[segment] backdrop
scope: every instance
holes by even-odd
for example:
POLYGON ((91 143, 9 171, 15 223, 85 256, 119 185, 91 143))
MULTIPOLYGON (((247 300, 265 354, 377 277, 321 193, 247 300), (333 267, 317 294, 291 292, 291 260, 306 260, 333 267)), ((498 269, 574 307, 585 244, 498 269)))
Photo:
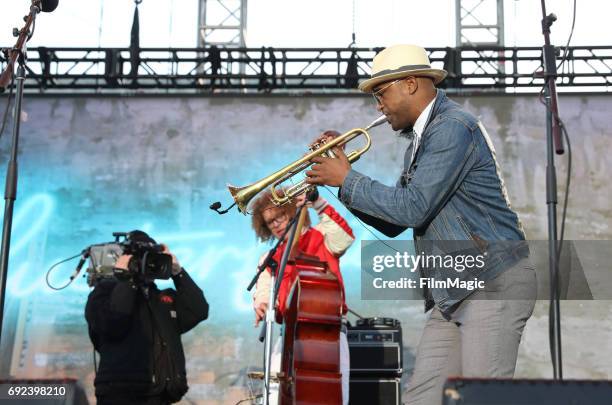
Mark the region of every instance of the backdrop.
MULTIPOLYGON (((256 340, 260 329, 254 329, 250 294, 245 291, 260 255, 271 246, 258 243, 250 227, 250 218, 234 210, 222 217, 207 208, 213 201, 231 202, 226 184, 245 185, 271 173, 305 153, 307 144, 325 128, 342 131, 365 126, 378 116, 371 98, 355 97, 101 97, 30 97, 25 101, 20 149, 20 176, 13 228, 5 323, 2 338, 2 373, 18 377, 78 377, 92 394, 93 362, 83 314, 89 288, 82 277, 60 292, 53 291, 45 284, 46 269, 59 260, 77 254, 88 245, 112 240, 112 232, 142 229, 169 246, 203 290, 211 306, 209 319, 184 337, 191 390, 186 398, 203 403, 234 403, 248 394, 249 383, 244 374, 261 367, 262 345, 256 340)), ((512 201, 526 227, 530 239, 546 238, 544 109, 535 96, 481 96, 455 99, 481 118, 494 140, 512 201)), ((578 239, 608 239, 612 236, 608 152, 612 141, 610 96, 561 96, 561 111, 574 143, 574 172, 567 237, 578 239)), ((566 376, 610 378, 611 354, 595 353, 593 347, 604 347, 612 337, 612 307, 608 301, 563 302, 566 376)), ((360 299, 360 240, 382 238, 344 210, 332 190, 320 191, 347 218, 358 239, 341 261, 350 306, 365 316, 387 316, 399 318, 404 327, 406 369, 410 369, 424 319, 421 301, 367 301, 360 299)), ((372 129, 373 149, 353 166, 360 171, 391 185, 399 174, 407 141, 384 126, 372 129)), ((551 376, 547 339, 546 303, 540 303, 526 329, 516 374, 534 377, 551 376)), ((74 260, 54 270, 49 279, 55 287, 65 283, 77 264, 74 260)), ((3 136, 0 160, 4 169, 8 158, 9 136, 3 136)), ((559 182, 563 191, 565 161, 559 160, 559 182)), ((410 231, 399 238, 411 239, 410 231)))

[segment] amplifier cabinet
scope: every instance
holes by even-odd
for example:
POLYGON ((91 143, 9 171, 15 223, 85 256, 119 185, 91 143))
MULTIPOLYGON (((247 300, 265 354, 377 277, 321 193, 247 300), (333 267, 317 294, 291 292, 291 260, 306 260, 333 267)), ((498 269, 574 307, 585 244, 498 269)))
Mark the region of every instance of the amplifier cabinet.
POLYGON ((347 333, 350 355, 350 367, 352 376, 383 376, 392 377, 401 376, 403 369, 402 339, 401 326, 397 320, 389 318, 368 318, 359 322, 356 326, 348 328, 347 333))
POLYGON ((350 379, 349 398, 349 405, 401 405, 401 384, 399 378, 365 378, 357 377, 350 379))

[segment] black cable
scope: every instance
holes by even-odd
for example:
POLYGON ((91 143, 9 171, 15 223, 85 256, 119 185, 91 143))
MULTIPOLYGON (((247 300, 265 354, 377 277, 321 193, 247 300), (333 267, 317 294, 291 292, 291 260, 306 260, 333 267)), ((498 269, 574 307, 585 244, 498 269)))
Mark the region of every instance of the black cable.
POLYGON ((564 235, 568 202, 569 193, 571 181, 572 163, 572 153, 570 139, 564 123, 559 119, 560 124, 567 146, 568 161, 567 164, 567 173, 564 199, 562 215, 561 226, 558 249, 557 254, 557 264, 561 254, 562 246, 564 239, 564 235))
POLYGON ((553 307, 554 303, 552 297, 552 293, 549 299, 549 343, 552 365, 553 363, 553 370, 557 370, 556 357, 556 351, 554 343, 554 326, 552 320, 554 315, 553 311, 553 307))
MULTIPOLYGON (((564 65, 567 60, 568 56, 568 52, 570 43, 573 36, 576 18, 576 0, 574 0, 573 5, 573 10, 572 25, 568 39, 564 48, 563 56, 560 63, 557 66, 557 72, 564 65)), ((547 85, 547 78, 540 92, 540 100, 543 104, 542 96, 547 85)), ((560 118, 556 117, 558 120, 560 118)))
POLYGON ((7 102, 5 110, 2 121, 2 125, 0 128, 0 138, 1 138, 8 120, 8 115, 10 108, 12 98, 14 89, 14 75, 12 76, 10 87, 10 91, 7 98, 7 102))
POLYGON ((354 315, 360 319, 367 319, 350 308, 347 308, 348 312, 352 313, 354 315))
MULTIPOLYGON (((396 252, 401 253, 396 249, 388 244, 383 240, 378 237, 371 229, 369 229, 363 221, 353 214, 353 216, 362 226, 365 229, 375 238, 386 246, 390 249, 396 252)), ((344 205, 340 199, 334 194, 332 190, 330 190, 328 186, 324 186, 335 199, 339 202, 344 205)))
POLYGON ((573 5, 573 13, 572 24, 569 37, 568 38, 565 48, 564 47, 563 57, 557 68, 558 71, 564 64, 567 59, 569 46, 573 35, 575 25, 576 17, 576 0, 574 0, 573 5))
POLYGON ((71 278, 69 280, 64 286, 60 287, 55 287, 51 285, 49 280, 49 276, 52 270, 59 265, 66 262, 74 259, 82 255, 82 253, 80 253, 76 255, 58 262, 51 266, 47 272, 45 277, 46 283, 49 287, 50 288, 56 291, 59 291, 64 289, 70 285, 74 280, 75 279, 71 278))
MULTIPOLYGON (((551 287, 557 289, 557 294, 558 296, 559 282, 559 270, 558 272, 564 237, 567 209, 571 181, 572 159, 572 155, 570 139, 564 124, 559 119, 565 140, 567 144, 568 162, 565 193, 563 207, 561 223, 561 228, 557 246, 556 258, 557 268, 554 280, 552 280, 551 287)), ((556 359, 553 342, 554 334, 552 322, 549 322, 549 338, 553 365, 556 365, 556 359)), ((552 317, 553 311, 553 302, 552 297, 549 300, 549 317, 552 317)))
MULTIPOLYGON (((559 119, 560 124, 567 146, 567 154, 568 158, 564 200, 563 205, 557 249, 556 254, 557 272, 555 274, 555 279, 551 281, 551 288, 556 288, 558 291, 559 275, 559 271, 558 271, 564 238, 566 220, 568 203, 570 191, 572 166, 572 152, 570 138, 564 123, 559 119)), ((553 337, 553 327, 552 322, 549 322, 549 340, 551 351, 551 357, 554 365, 556 357, 554 352, 553 337)), ((553 313, 553 301, 551 296, 549 300, 549 317, 551 317, 553 313)))
POLYGON ((258 395, 251 396, 247 398, 242 399, 235 403, 237 404, 234 405, 238 405, 244 403, 248 401, 252 401, 263 397, 263 394, 256 394, 258 395))
MULTIPOLYGON (((551 357, 551 361, 553 366, 553 370, 557 370, 558 366, 556 363, 556 348, 554 342, 555 339, 554 334, 554 322, 552 321, 554 317, 554 298, 558 298, 558 292, 559 288, 558 284, 559 258, 560 252, 559 245, 557 242, 556 247, 557 251, 555 252, 556 258, 556 270, 554 273, 554 278, 549 279, 549 315, 548 313, 549 321, 548 326, 549 342, 549 346, 551 357), (553 292, 556 295, 553 297, 553 292)), ((547 103, 543 96, 549 80, 553 80, 552 77, 548 77, 545 81, 545 83, 539 94, 539 100, 551 114, 553 120, 557 120, 561 122, 559 118, 554 113, 551 108, 550 103, 547 103)), ((565 217, 565 211, 562 216, 562 228, 564 231, 565 217)), ((568 194, 569 189, 566 189, 566 202, 569 192, 568 194)), ((567 176, 570 177, 570 171, 568 170, 567 176)), ((571 156, 571 152, 568 152, 568 157, 571 156)), ((562 239, 560 243, 562 245, 562 239)))
POLYGON ((29 32, 27 37, 26 42, 29 42, 32 38, 34 34, 36 26, 36 20, 35 15, 34 13, 34 18, 32 24, 32 28, 30 32, 29 32))
MULTIPOLYGON (((548 76, 540 92, 539 97, 540 102, 551 112, 553 121, 554 119, 559 123, 568 146, 568 163, 564 201, 561 222, 561 230, 558 238, 556 256, 557 271, 555 272, 554 277, 550 282, 551 294, 549 300, 549 344, 553 369, 557 370, 560 365, 556 365, 556 351, 554 343, 554 330, 552 320, 554 316, 553 308, 554 304, 553 296, 553 292, 556 291, 556 298, 559 299, 559 263, 564 237, 567 210, 570 188, 572 160, 571 146, 566 128, 559 116, 554 114, 550 107, 550 103, 546 103, 543 97, 544 92, 549 80, 554 80, 548 76)), ((572 25, 568 39, 565 48, 562 60, 557 67, 557 70, 563 66, 568 58, 568 50, 574 30, 576 15, 576 0, 574 0, 572 25)))

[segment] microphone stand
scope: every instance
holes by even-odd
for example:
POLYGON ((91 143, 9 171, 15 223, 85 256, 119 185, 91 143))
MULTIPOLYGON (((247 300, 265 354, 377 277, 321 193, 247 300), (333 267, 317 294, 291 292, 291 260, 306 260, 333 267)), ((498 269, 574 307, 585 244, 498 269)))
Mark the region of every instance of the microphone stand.
POLYGON ((268 253, 265 259, 259 267, 257 272, 247 287, 247 291, 251 291, 257 282, 262 272, 268 267, 270 267, 272 271, 272 274, 275 274, 277 269, 277 263, 272 259, 278 247, 284 238, 286 232, 281 240, 280 238, 276 244, 268 253))
POLYGON ((8 273, 8 263, 10 251, 10 244, 14 204, 17 193, 18 167, 17 163, 21 116, 21 110, 23 99, 24 82, 26 77, 26 43, 34 35, 29 29, 35 25, 36 15, 41 11, 40 2, 33 2, 30 8, 30 13, 24 19, 26 24, 20 31, 14 30, 14 34, 18 39, 14 48, 10 50, 6 69, 0 75, 0 88, 5 88, 12 80, 14 64, 18 64, 15 76, 16 85, 15 102, 13 113, 13 123, 12 142, 10 154, 10 159, 8 163, 5 187, 5 205, 0 254, 0 343, 1 337, 6 289, 6 281, 8 273))
MULTIPOLYGON (((277 295, 277 290, 283 277, 290 253, 296 235, 298 220, 302 209, 305 209, 305 204, 297 208, 296 214, 288 228, 289 232, 286 247, 283 253, 277 276, 273 273, 272 275, 268 300, 268 307, 265 318, 264 367, 264 388, 263 405, 269 405, 271 354, 272 348, 273 328, 275 315, 274 308, 277 295)), ((283 241, 284 236, 279 240, 283 241)))
POLYGON ((550 310, 549 329, 552 334, 551 343, 551 352, 554 380, 563 380, 562 365, 562 355, 559 294, 558 259, 557 222, 557 183, 553 149, 559 154, 563 154, 564 150, 560 132, 561 128, 559 123, 558 106, 556 87, 557 70, 554 46, 550 42, 550 28, 557 18, 554 14, 546 15, 545 0, 541 0, 542 14, 542 32, 544 36, 545 44, 543 48, 543 61, 545 85, 544 90, 546 109, 547 163, 546 177, 547 181, 548 231, 549 268, 550 284, 550 310))

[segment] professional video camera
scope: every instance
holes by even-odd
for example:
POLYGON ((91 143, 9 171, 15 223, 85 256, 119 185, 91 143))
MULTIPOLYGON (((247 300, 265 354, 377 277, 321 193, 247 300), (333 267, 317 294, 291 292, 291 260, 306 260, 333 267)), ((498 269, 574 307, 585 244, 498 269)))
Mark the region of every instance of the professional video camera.
POLYGON ((162 253, 164 249, 163 245, 156 243, 143 232, 135 231, 129 233, 121 232, 113 232, 115 242, 91 245, 85 251, 83 257, 90 259, 90 264, 87 270, 87 282, 91 287, 101 279, 115 277, 124 278, 132 278, 136 281, 141 281, 147 279, 169 279, 172 274, 172 255, 162 253), (127 272, 115 269, 116 260, 123 254, 132 255, 127 272))

